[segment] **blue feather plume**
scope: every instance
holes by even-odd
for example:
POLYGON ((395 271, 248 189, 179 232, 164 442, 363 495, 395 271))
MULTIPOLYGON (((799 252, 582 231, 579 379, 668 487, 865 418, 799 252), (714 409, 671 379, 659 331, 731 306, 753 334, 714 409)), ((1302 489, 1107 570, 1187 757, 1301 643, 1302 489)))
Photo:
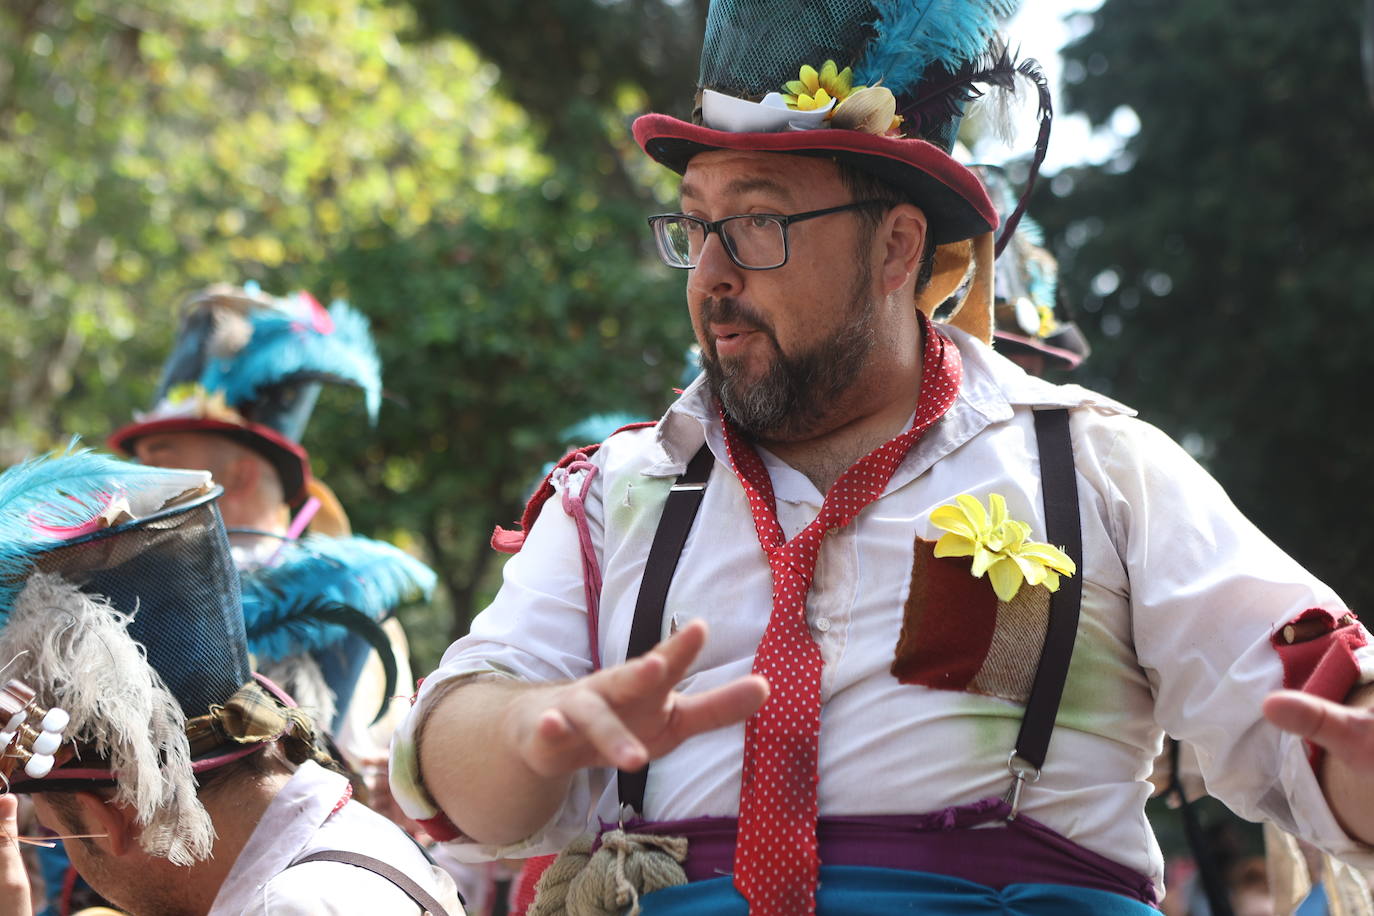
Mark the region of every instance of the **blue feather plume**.
POLYGON ((577 446, 602 442, 622 427, 636 422, 643 418, 622 412, 597 414, 587 417, 563 429, 559 434, 560 441, 571 446, 577 446))
POLYGON ((1027 291, 1033 302, 1053 308, 1057 300, 1057 288, 1058 284, 1057 269, 1053 261, 1042 259, 1028 260, 1025 266, 1027 278, 1027 291))
POLYGON ((134 498, 141 494, 150 497, 155 506, 183 492, 201 487, 208 480, 205 472, 158 468, 123 461, 79 447, 75 438, 63 449, 17 464, 0 475, 0 614, 7 613, 38 555, 61 546, 106 509, 114 497, 134 498))
POLYGON ((243 573, 243 604, 249 648, 259 658, 275 661, 327 647, 346 637, 353 628, 339 621, 324 621, 314 613, 322 604, 353 609, 377 623, 406 601, 430 595, 438 578, 428 566, 393 545, 363 537, 332 537, 316 535, 289 545, 275 565, 243 573))
POLYGON ((930 66, 937 64, 952 72, 983 54, 996 34, 999 20, 1010 16, 1019 7, 1019 0, 877 0, 874 4, 878 17, 872 26, 875 34, 866 47, 863 58, 855 67, 856 84, 873 85, 880 82, 900 98, 919 82, 930 66))
POLYGON ((251 312, 252 336, 247 346, 230 358, 209 359, 201 382, 208 391, 222 391, 227 402, 232 405, 250 402, 264 389, 292 381, 323 381, 356 385, 364 391, 369 419, 375 422, 380 406, 382 390, 380 362, 366 317, 341 300, 327 310, 333 326, 329 332, 319 330, 306 318, 279 308, 265 308, 251 312))

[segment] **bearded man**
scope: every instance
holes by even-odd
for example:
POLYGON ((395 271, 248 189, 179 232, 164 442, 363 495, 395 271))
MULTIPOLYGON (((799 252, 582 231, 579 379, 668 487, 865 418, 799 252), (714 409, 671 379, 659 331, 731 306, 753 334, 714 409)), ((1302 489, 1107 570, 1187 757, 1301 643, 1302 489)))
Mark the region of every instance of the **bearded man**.
POLYGON ((1374 821, 1368 773, 1374 734, 1368 637, 1337 597, 1257 531, 1185 452, 1123 406, 1095 393, 1034 378, 992 350, 990 254, 997 216, 980 181, 948 155, 965 100, 1033 70, 987 48, 1005 4, 714 1, 709 13, 695 123, 648 114, 633 129, 647 155, 682 174, 680 211, 649 219, 662 260, 687 273, 687 302, 706 371, 652 428, 623 431, 553 475, 561 500, 533 505, 500 594, 425 684, 394 746, 391 781, 399 799, 471 858, 565 853, 545 874, 539 894, 580 900, 604 887, 596 912, 851 913, 1145 914, 1157 911, 1163 866, 1144 811, 1151 762, 1166 731, 1199 747, 1210 790, 1245 816, 1270 820, 1348 858, 1367 857, 1374 821), (930 319, 972 261, 976 268, 952 327, 930 319))

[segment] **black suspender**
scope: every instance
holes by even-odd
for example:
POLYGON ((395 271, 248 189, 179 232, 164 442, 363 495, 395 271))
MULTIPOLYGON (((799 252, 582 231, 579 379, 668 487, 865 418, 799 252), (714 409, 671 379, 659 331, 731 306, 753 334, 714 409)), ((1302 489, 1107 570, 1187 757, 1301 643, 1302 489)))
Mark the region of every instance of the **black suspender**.
MULTIPOLYGON (((1013 755, 1029 764, 1036 779, 1044 761, 1058 711, 1074 645, 1081 604, 1083 556, 1078 494, 1067 408, 1034 411, 1048 542, 1062 547, 1078 568, 1074 576, 1062 578, 1059 590, 1052 595, 1046 635, 1013 755)), ((633 620, 627 658, 642 655, 658 643, 667 593, 685 541, 694 521, 714 460, 707 446, 703 445, 669 493, 648 557, 633 620)), ((620 801, 642 815, 648 766, 637 772, 619 771, 618 782, 620 801)))
MULTIPOLYGON (((663 610, 669 588, 687 538, 699 509, 715 461, 708 445, 703 444, 671 488, 647 559, 633 618, 626 660, 646 654, 660 640, 663 610)), ((621 802, 642 813, 648 770, 648 765, 637 771, 618 771, 618 789, 621 802)))
POLYGON ((1061 547, 1077 566, 1075 575, 1062 578, 1059 589, 1052 594, 1046 635, 1015 747, 1015 755, 1039 769, 1043 766, 1067 675, 1076 635, 1081 603, 1083 572, 1083 551, 1076 476, 1067 409, 1034 411, 1046 525, 1046 540, 1061 547))
POLYGON ((407 895, 430 916, 450 916, 447 909, 413 879, 393 866, 378 859, 356 852, 341 850, 321 850, 306 855, 292 862, 289 867, 317 861, 336 862, 351 865, 373 873, 390 882, 407 895))

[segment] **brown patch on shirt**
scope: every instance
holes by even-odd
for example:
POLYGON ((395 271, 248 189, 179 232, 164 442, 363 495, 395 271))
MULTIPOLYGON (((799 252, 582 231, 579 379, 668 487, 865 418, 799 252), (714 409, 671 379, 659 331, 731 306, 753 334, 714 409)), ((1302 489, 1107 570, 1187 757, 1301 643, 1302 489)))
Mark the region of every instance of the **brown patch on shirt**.
POLYGON ((973 577, 970 558, 938 558, 933 555, 934 542, 918 537, 914 540, 911 582, 891 673, 902 683, 995 696, 1022 703, 1028 698, 1044 639, 1048 616, 1050 593, 1042 586, 1023 585, 1011 602, 1000 602, 986 577, 973 577))

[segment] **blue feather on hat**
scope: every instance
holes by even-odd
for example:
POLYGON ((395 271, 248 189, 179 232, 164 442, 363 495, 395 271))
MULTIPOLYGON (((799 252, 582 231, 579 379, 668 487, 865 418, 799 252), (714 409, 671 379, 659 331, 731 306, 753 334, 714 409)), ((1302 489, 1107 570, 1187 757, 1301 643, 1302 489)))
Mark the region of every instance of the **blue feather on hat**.
POLYGON ((208 472, 158 468, 125 462, 78 446, 76 438, 64 449, 31 459, 0 473, 0 614, 7 613, 39 555, 103 527, 102 515, 119 498, 128 501, 136 516, 152 513, 180 494, 205 487, 210 481, 208 472))
POLYGON ((221 391, 230 405, 252 402, 264 389, 290 381, 328 381, 355 385, 364 391, 369 419, 375 422, 379 410, 382 390, 380 361, 365 317, 346 303, 338 300, 326 311, 313 300, 298 293, 295 309, 263 308, 249 314, 253 334, 247 346, 229 358, 210 358, 200 381, 208 391, 221 391))
POLYGON ((880 82, 899 97, 921 80, 929 67, 938 64, 951 72, 983 55, 997 31, 999 20, 1010 16, 1021 5, 1017 0, 876 0, 877 19, 871 24, 875 34, 866 47, 863 58, 855 67, 856 82, 871 86, 880 82))
POLYGON ((378 651, 387 678, 383 696, 394 693, 398 666, 387 636, 379 624, 402 603, 430 595, 438 578, 428 566, 393 545, 359 536, 333 537, 317 535, 289 544, 277 564, 244 573, 242 603, 249 648, 261 664, 329 648, 354 633, 378 651))
POLYGON ((355 609, 375 622, 383 620, 402 603, 430 595, 438 577, 428 566, 391 544, 359 536, 337 537, 314 535, 288 545, 276 564, 243 573, 243 606, 250 650, 261 658, 276 660, 327 646, 348 634, 341 624, 307 628, 291 621, 298 610, 318 601, 355 609))

